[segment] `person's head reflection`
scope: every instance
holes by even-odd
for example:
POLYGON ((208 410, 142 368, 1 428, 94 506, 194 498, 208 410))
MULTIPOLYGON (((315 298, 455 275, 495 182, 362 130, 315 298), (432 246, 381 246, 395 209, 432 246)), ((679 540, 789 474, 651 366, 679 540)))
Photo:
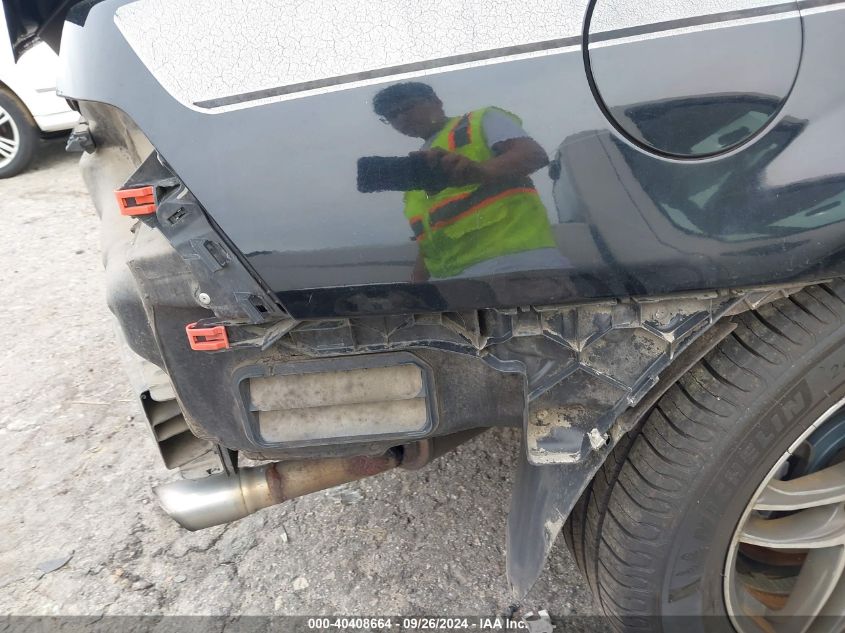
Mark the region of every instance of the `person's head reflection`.
POLYGON ((442 102, 430 86, 419 82, 409 82, 390 86, 379 92, 373 100, 373 109, 382 122, 391 126, 403 135, 424 139, 428 139, 442 129, 448 120, 442 102))

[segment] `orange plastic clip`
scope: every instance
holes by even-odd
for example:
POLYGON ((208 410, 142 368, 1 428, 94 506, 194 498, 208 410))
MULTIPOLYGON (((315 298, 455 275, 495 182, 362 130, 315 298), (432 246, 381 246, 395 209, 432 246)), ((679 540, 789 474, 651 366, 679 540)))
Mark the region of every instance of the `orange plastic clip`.
POLYGON ((230 348, 227 333, 224 326, 202 327, 197 327, 197 322, 186 325, 186 331, 191 349, 197 351, 213 351, 230 348))
POLYGON ((121 214, 127 216, 149 215, 156 212, 155 194, 153 185, 137 188, 116 190, 115 193, 121 214))

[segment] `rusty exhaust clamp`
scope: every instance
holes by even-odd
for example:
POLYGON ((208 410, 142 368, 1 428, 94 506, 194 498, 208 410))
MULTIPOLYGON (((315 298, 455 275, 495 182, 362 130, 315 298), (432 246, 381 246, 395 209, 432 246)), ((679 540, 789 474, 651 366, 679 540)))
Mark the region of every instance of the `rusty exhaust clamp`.
POLYGON ((474 429, 438 438, 429 439, 391 450, 380 456, 362 456, 276 462, 254 467, 242 467, 234 475, 220 474, 200 479, 176 481, 154 488, 162 509, 184 528, 194 531, 234 521, 267 507, 301 496, 382 473, 401 465, 416 470, 483 431, 474 429))

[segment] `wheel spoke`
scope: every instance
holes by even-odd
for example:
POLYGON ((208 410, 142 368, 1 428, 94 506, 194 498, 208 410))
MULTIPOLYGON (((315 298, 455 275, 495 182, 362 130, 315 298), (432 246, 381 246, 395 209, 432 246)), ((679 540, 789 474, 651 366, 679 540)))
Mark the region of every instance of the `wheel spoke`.
POLYGON ((0 110, 0 125, 3 125, 9 122, 11 119, 9 115, 6 111, 2 110, 0 110))
POLYGON ((787 481, 774 480, 765 488, 754 506, 755 510, 776 511, 784 511, 795 510, 845 501, 845 461, 830 467, 802 477, 787 481))
POLYGON ((0 137, 0 156, 7 158, 13 156, 16 152, 18 143, 17 140, 0 137))
POLYGON ((809 629, 807 633, 841 633, 845 628, 845 574, 839 580, 827 601, 827 603, 809 629))
POLYGON ((806 633, 825 608, 845 568, 845 547, 834 547, 812 550, 807 557, 800 574, 784 608, 773 613, 772 617, 777 633, 806 633))
POLYGON ((759 516, 751 516, 738 537, 741 542, 777 549, 795 549, 832 547, 845 544, 845 509, 840 505, 811 508, 783 518, 769 519, 759 516))

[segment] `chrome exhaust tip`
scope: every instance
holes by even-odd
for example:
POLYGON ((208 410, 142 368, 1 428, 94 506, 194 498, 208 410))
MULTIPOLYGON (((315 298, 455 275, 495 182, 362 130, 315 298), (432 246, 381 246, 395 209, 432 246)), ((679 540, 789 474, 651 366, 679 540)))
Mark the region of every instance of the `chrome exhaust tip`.
POLYGON ((190 531, 194 531, 238 520, 262 508, 273 504, 269 497, 269 490, 265 490, 264 498, 268 503, 261 505, 262 492, 261 479, 265 482, 263 488, 267 489, 266 477, 262 477, 267 467, 245 468, 235 475, 220 474, 198 479, 176 481, 156 487, 154 491, 163 510, 182 526, 190 531))
POLYGON ((381 456, 359 456, 348 458, 332 458, 271 463, 252 468, 242 468, 234 475, 219 474, 200 479, 176 481, 156 487, 154 491, 163 510, 186 529, 194 531, 238 520, 261 509, 307 494, 385 472, 399 465, 397 452, 389 451, 381 456))

